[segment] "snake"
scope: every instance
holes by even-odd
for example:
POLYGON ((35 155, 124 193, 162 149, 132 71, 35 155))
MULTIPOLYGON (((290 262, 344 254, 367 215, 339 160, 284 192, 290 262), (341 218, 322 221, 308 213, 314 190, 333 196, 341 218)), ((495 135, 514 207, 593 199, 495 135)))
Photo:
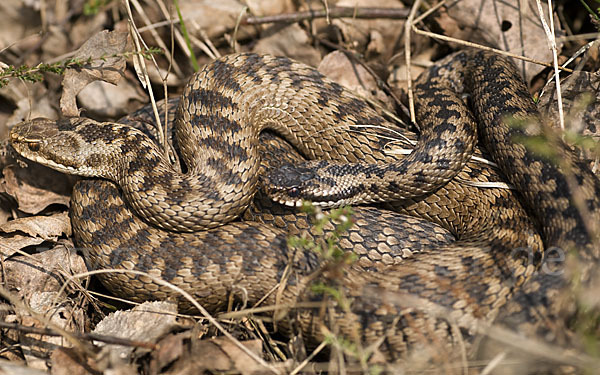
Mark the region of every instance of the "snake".
MULTIPOLYGON (((581 278, 590 279, 598 259, 591 222, 598 222, 600 184, 589 169, 559 137, 552 140, 567 164, 557 168, 554 162, 531 151, 514 139, 528 139, 530 128, 507 125, 510 121, 540 123, 538 112, 514 66, 504 58, 484 51, 463 50, 437 63, 417 79, 415 95, 420 132, 418 136, 388 120, 358 96, 305 65, 283 57, 241 53, 218 58, 193 75, 180 98, 174 118, 174 142, 184 164, 182 172, 175 168, 147 132, 125 124, 97 122, 86 118, 36 119, 13 126, 10 133, 11 146, 23 157, 66 173, 96 178, 80 181, 74 189, 71 205, 71 217, 75 240, 92 269, 114 268, 143 271, 188 291, 210 311, 223 310, 231 294, 248 304, 263 303, 288 307, 287 318, 316 342, 324 338, 323 325, 365 347, 376 344, 376 350, 391 360, 403 358, 427 341, 451 347, 463 339, 450 328, 450 322, 457 322, 466 336, 477 320, 493 321, 499 314, 509 327, 534 326, 532 334, 543 332, 543 320, 532 311, 556 311, 548 293, 567 289, 568 276, 540 273, 546 248, 574 251, 589 265, 581 278), (356 203, 355 228, 339 237, 341 248, 358 252, 358 261, 345 269, 324 267, 317 253, 293 248, 286 242, 290 232, 311 231, 307 218, 294 212, 302 198, 327 206, 356 203), (386 295, 409 295, 449 311, 444 318, 386 295), (338 286, 348 302, 348 306, 310 288, 317 279, 338 286), (407 157, 384 152, 391 136, 413 147, 407 157), (332 308, 327 315, 318 307, 293 308, 301 301, 322 301, 332 308), (506 178, 515 189, 477 187, 477 183, 486 183, 506 178), (473 161, 484 151, 499 167, 473 161), (584 213, 574 202, 583 202, 584 213), (469 106, 462 94, 469 93, 469 106)), ((136 301, 175 298, 184 310, 191 307, 169 289, 135 273, 101 274, 102 283, 115 294, 136 301)))

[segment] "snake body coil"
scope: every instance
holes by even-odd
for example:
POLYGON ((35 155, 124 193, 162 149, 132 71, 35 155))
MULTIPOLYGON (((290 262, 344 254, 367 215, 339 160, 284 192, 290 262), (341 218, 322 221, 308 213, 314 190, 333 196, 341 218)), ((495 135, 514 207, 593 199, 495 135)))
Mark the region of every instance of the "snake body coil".
MULTIPOLYGON (((298 312, 302 328, 319 338, 323 323, 336 326, 341 334, 370 344, 377 342, 388 357, 397 358, 429 334, 452 343, 456 339, 445 321, 418 309, 407 307, 400 301, 375 297, 402 293, 450 309, 449 318, 468 328, 477 319, 491 320, 514 294, 519 293, 541 263, 545 246, 579 249, 593 263, 596 257, 585 222, 571 203, 574 188, 583 196, 591 216, 598 219, 598 182, 581 162, 571 159, 577 186, 573 187, 556 167, 532 154, 509 138, 515 132, 504 124, 505 115, 523 119, 535 114, 535 109, 513 67, 504 60, 484 52, 464 51, 438 64, 417 81, 418 112, 423 129, 415 150, 407 157, 389 156, 383 150, 390 132, 414 140, 415 136, 384 120, 363 101, 310 68, 283 58, 245 54, 226 56, 208 65, 191 80, 184 93, 177 113, 175 136, 188 171, 185 175, 170 167, 157 147, 143 132, 118 124, 99 124, 82 118, 58 121, 36 120, 15 126, 10 133, 13 146, 21 155, 64 172, 106 178, 118 183, 125 197, 111 181, 81 181, 73 193, 72 218, 77 244, 87 250, 86 258, 93 268, 119 268, 145 271, 185 289, 212 311, 224 306, 230 293, 245 289, 248 304, 267 296, 265 303, 293 306, 302 298, 321 299, 305 289, 319 265, 317 255, 288 248, 280 217, 289 218, 287 208, 274 205, 276 213, 263 215, 256 221, 226 223, 245 211, 257 189, 261 149, 265 168, 279 167, 264 180, 270 193, 281 201, 304 195, 318 202, 342 201, 383 202, 398 212, 383 212, 367 207, 358 209, 357 229, 341 239, 341 246, 358 252, 361 260, 338 280, 351 303, 350 310, 339 307, 325 317, 309 309, 298 312), (483 143, 513 185, 540 229, 541 238, 510 190, 494 188, 482 189, 458 181, 492 182, 498 173, 469 160, 475 149, 477 126, 461 99, 460 87, 471 93, 483 143), (287 163, 297 163, 293 149, 277 140, 258 140, 263 129, 275 130, 306 158, 328 160, 307 162, 292 171, 287 163), (282 293, 270 293, 285 274, 286 285, 282 293), (384 272, 373 271, 382 260, 391 264, 384 272), (358 134, 349 130, 364 125, 374 125, 358 134), (532 257, 524 257, 514 249, 526 249, 532 257), (385 220, 379 228, 374 225, 378 215, 385 220), (290 263, 294 272, 284 274, 290 263), (196 233, 186 232, 214 228, 196 233)), ((117 294, 136 300, 168 298, 172 291, 142 276, 123 274, 103 274, 103 283, 117 294)))

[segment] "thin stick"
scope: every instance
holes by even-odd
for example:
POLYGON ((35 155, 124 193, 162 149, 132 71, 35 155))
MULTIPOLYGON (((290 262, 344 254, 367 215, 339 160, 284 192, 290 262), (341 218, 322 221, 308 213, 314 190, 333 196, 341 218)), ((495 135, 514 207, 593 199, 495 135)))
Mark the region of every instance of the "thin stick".
POLYGON ((555 80, 556 86, 557 102, 559 117, 560 129, 564 131, 564 117, 562 96, 560 82, 558 59, 556 40, 554 34, 553 11, 551 0, 547 0, 550 26, 546 22, 540 0, 536 0, 539 16, 546 34, 550 50, 552 51, 555 80))
MULTIPOLYGON (((83 333, 69 332, 70 335, 80 340, 97 341, 103 342, 109 344, 120 345, 125 346, 146 348, 152 350, 157 348, 156 344, 148 342, 133 340, 110 336, 91 333, 83 333)), ((0 328, 11 329, 26 333, 58 337, 63 336, 63 333, 49 328, 32 327, 14 323, 0 322, 0 328)))
POLYGON ((315 350, 290 373, 290 375, 295 375, 299 373, 318 353, 324 349, 327 344, 325 341, 324 341, 319 344, 319 345, 315 350))
MULTIPOLYGON (((524 61, 548 67, 553 67, 553 64, 548 63, 502 50, 474 43, 469 42, 435 33, 425 31, 417 28, 413 25, 413 31, 418 34, 449 42, 451 42, 470 47, 477 48, 483 50, 494 52, 498 54, 510 57, 524 61)), ((561 67, 559 65, 559 70, 566 72, 572 73, 574 71, 572 69, 561 67)))
POLYGON ((406 74, 407 88, 409 104, 409 110, 410 114, 411 122, 416 125, 416 118, 414 104, 414 94, 412 88, 411 61, 411 50, 410 46, 411 38, 411 29, 414 29, 413 23, 417 10, 421 4, 421 0, 417 0, 413 5, 410 11, 410 13, 405 24, 405 54, 406 74))
POLYGON ((269 23, 293 23, 316 18, 346 18, 369 19, 377 19, 381 18, 392 19, 405 19, 408 14, 407 10, 403 8, 382 8, 360 7, 332 7, 327 9, 311 10, 301 12, 278 14, 278 15, 258 17, 252 16, 248 16, 243 18, 240 23, 242 25, 255 25, 269 23))
MULTIPOLYGON (((142 58, 138 58, 139 65, 144 77, 138 77, 149 94, 151 101, 153 112, 158 130, 161 145, 163 146, 164 155, 168 160, 168 143, 164 136, 165 132, 159 115, 158 110, 154 96, 152 87, 147 70, 145 60, 142 58)), ((142 43, 146 49, 148 48, 141 36, 134 22, 131 9, 130 0, 125 0, 125 7, 127 11, 129 29, 134 45, 135 50, 138 52, 142 50, 140 42, 142 43)), ((161 72, 156 61, 151 54, 151 59, 155 66, 157 71, 161 72)))
MULTIPOLYGON (((155 28, 148 27, 150 28, 146 29, 151 33, 152 37, 156 40, 156 42, 159 46, 164 52, 166 58, 173 66, 173 68, 178 76, 183 76, 183 72, 177 63, 174 59, 169 49, 161 38, 158 34, 155 28)), ((142 19, 146 26, 150 26, 151 22, 138 0, 132 0, 132 4, 142 19)))

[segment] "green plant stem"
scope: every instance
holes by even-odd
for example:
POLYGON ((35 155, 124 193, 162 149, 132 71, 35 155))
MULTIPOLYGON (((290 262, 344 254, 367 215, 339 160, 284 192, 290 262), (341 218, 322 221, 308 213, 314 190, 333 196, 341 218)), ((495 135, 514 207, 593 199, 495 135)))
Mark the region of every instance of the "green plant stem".
POLYGON ((199 66, 191 44, 190 38, 188 33, 179 7, 178 0, 173 0, 178 16, 181 27, 182 32, 188 49, 190 54, 191 63, 195 71, 199 71, 199 66))
POLYGON ((579 0, 585 9, 598 21, 600 21, 600 17, 594 12, 584 0, 579 0))

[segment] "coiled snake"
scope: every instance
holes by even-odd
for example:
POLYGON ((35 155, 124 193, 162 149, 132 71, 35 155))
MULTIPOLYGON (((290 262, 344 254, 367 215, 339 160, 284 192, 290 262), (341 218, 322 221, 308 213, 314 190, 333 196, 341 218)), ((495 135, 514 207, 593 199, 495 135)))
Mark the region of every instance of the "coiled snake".
MULTIPOLYGON (((255 203, 272 208, 272 213, 245 212, 256 221, 232 221, 248 208, 259 183, 259 169, 273 171, 262 182, 275 199, 294 206, 302 196, 321 203, 380 202, 393 212, 366 207, 357 208, 357 226, 340 240, 342 247, 358 251, 359 262, 336 280, 351 303, 348 309, 339 306, 326 316, 307 308, 296 313, 302 329, 320 340, 322 324, 335 326, 338 333, 369 345, 378 341, 378 349, 389 358, 399 358, 426 336, 451 343, 456 339, 445 321, 396 301, 379 298, 373 291, 408 294, 450 309, 448 318, 467 328, 477 319, 491 320, 516 292, 516 301, 526 301, 531 291, 520 287, 531 278, 563 288, 564 277, 537 274, 545 248, 577 249, 592 264, 597 260, 590 233, 572 199, 574 190, 583 201, 589 216, 598 219, 600 186, 587 167, 559 142, 574 177, 572 181, 552 165, 511 140, 512 134, 525 132, 506 126, 505 117, 525 121, 537 112, 513 66, 501 58, 485 52, 463 51, 438 63, 417 81, 417 108, 422 130, 416 147, 408 157, 387 155, 384 150, 390 136, 413 141, 415 136, 384 119, 360 99, 311 68, 284 58, 246 54, 228 55, 207 65, 189 81, 178 108, 174 135, 188 173, 182 174, 169 165, 162 152, 145 133, 128 126, 77 118, 54 121, 37 119, 14 126, 10 135, 13 146, 22 156, 64 172, 116 181, 122 190, 107 180, 80 181, 73 194, 71 215, 75 237, 91 268, 118 268, 147 271, 187 290, 211 311, 223 307, 229 294, 244 289, 246 302, 252 305, 268 294, 265 303, 293 306, 304 298, 323 299, 306 289, 320 265, 317 255, 288 248, 284 229, 301 230, 305 219, 289 224, 290 210, 264 200, 255 203), (471 161, 477 136, 515 189, 524 209, 509 189, 479 188, 459 181, 488 182, 500 178, 496 170, 471 161), (294 146, 258 135, 262 129, 274 130, 294 146), (271 293, 288 265, 293 266, 281 293, 271 293), (470 93, 477 124, 461 99, 462 91, 470 93), (298 163, 297 151, 311 160, 293 168, 287 163, 298 163), (392 264, 380 273, 381 264, 392 264)), ((113 293, 136 300, 171 298, 171 291, 139 275, 105 274, 101 280, 113 293)), ((522 310, 540 306, 520 306, 522 310)))

